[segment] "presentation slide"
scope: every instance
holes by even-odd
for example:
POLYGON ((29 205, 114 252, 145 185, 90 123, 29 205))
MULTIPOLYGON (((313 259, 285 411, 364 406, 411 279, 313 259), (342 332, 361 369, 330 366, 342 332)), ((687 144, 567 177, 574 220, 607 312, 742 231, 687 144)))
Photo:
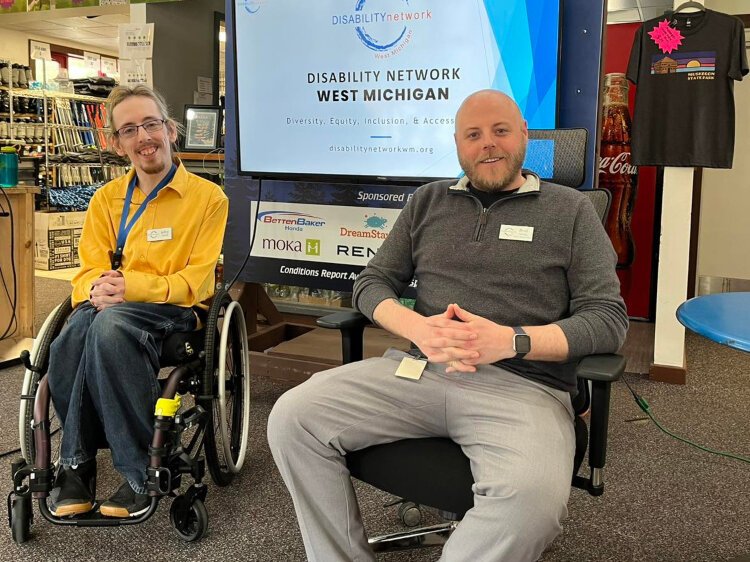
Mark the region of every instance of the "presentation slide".
POLYGON ((559 0, 235 0, 235 25, 240 172, 262 176, 314 175, 406 179, 457 177, 461 173, 453 140, 455 111, 468 94, 487 87, 507 92, 519 104, 530 128, 543 129, 556 127, 559 26, 559 0))

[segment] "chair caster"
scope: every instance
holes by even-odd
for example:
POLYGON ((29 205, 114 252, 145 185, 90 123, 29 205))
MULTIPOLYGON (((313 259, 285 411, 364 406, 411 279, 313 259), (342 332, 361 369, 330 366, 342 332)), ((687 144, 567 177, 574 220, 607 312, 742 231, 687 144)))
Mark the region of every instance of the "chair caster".
POLYGON ((17 496, 13 498, 8 497, 9 507, 9 524, 11 528, 12 538, 17 544, 21 544, 27 541, 30 537, 30 528, 32 521, 33 511, 32 513, 31 493, 21 496, 17 496))
POLYGON ((399 507, 398 514, 399 518, 404 525, 408 527, 417 527, 422 521, 423 516, 422 511, 419 505, 413 502, 407 501, 401 503, 399 507))
POLYGON ((184 541, 189 542, 193 542, 202 538, 207 530, 208 522, 208 516, 207 511, 202 500, 198 498, 194 498, 192 503, 186 496, 182 495, 175 498, 170 509, 170 521, 178 537, 184 541))

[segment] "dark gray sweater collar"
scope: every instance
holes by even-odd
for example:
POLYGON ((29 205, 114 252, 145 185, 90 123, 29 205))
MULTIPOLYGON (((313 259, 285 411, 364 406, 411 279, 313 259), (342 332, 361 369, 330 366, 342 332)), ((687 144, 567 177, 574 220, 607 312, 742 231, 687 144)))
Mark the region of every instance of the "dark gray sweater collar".
MULTIPOLYGON (((525 178, 525 181, 516 193, 518 194, 530 192, 538 192, 540 189, 540 179, 536 173, 526 170, 522 170, 522 174, 525 178)), ((463 176, 458 182, 448 187, 448 192, 469 192, 469 185, 470 181, 467 176, 463 176)))

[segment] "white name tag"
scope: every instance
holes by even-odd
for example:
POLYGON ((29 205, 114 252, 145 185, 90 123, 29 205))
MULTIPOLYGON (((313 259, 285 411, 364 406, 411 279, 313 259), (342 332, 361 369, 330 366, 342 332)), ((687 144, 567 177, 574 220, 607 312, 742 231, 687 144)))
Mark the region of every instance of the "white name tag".
POLYGON ((534 227, 527 226, 509 225, 505 224, 500 226, 499 239, 522 241, 531 242, 533 238, 534 227))
POLYGON ((419 380, 427 364, 427 361, 415 359, 410 357, 404 357, 395 373, 396 376, 414 380, 419 380))
POLYGON ((147 230, 147 241, 149 242, 171 240, 172 238, 172 227, 167 227, 169 228, 153 229, 147 230))

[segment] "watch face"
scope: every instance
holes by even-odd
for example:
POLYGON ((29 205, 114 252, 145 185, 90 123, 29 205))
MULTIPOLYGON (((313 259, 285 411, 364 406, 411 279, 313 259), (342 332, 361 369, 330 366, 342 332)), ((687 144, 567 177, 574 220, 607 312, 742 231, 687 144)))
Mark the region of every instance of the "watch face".
POLYGON ((531 346, 530 336, 526 334, 516 334, 514 337, 514 349, 517 353, 521 353, 525 354, 530 352, 531 346))

